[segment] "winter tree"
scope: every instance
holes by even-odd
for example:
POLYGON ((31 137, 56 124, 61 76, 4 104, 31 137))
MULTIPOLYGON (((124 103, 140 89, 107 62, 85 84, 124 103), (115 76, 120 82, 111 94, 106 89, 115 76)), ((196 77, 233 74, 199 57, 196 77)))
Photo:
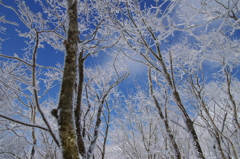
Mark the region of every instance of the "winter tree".
MULTIPOLYGON (((132 54, 141 56, 142 60, 132 58, 130 54, 126 54, 128 57, 145 65, 151 70, 150 76, 150 93, 159 111, 159 115, 163 120, 167 121, 162 113, 165 108, 159 106, 156 93, 153 88, 160 88, 166 90, 167 97, 170 101, 168 105, 173 105, 177 115, 181 115, 182 122, 181 126, 185 129, 191 141, 193 154, 192 155, 198 158, 206 158, 209 154, 203 151, 204 144, 201 141, 197 132, 198 127, 195 123, 196 117, 203 116, 204 111, 205 121, 211 121, 212 130, 208 129, 214 140, 217 151, 216 156, 223 158, 231 157, 238 158, 237 154, 233 147, 226 152, 221 143, 220 127, 212 120, 216 118, 211 115, 211 110, 203 97, 207 93, 203 93, 204 86, 210 82, 216 80, 220 81, 225 79, 228 86, 228 99, 233 111, 234 123, 237 133, 238 127, 239 114, 234 95, 231 93, 231 80, 238 78, 233 72, 235 67, 238 67, 239 55, 238 57, 239 47, 235 44, 239 43, 236 31, 239 27, 238 18, 238 1, 230 1, 226 2, 220 1, 158 1, 153 5, 147 5, 147 3, 132 0, 134 1, 120 2, 114 5, 121 6, 120 13, 112 18, 112 25, 121 30, 123 51, 127 49, 131 50, 132 54), (215 72, 208 71, 208 64, 217 65, 215 72), (191 95, 187 94, 185 89, 191 89, 191 95), (174 44, 167 44, 172 39, 176 40, 174 44), (176 34, 181 35, 175 38, 176 34), (189 112, 193 111, 194 116, 189 112), (196 101, 192 104, 190 101, 196 101)), ((172 141, 172 146, 175 150, 175 157, 178 158, 184 153, 179 150, 180 143, 176 142, 177 135, 173 136, 169 130, 168 140, 172 141)), ((168 125, 166 121, 165 126, 168 131, 168 125)), ((185 154, 181 156, 189 157, 185 154)))
POLYGON ((12 1, 0 0, 1 13, 0 18, 1 47, 0 84, 0 131, 0 154, 1 158, 63 158, 70 159, 87 158, 146 158, 150 159, 161 158, 239 158, 240 151, 239 140, 240 127, 239 102, 239 24, 239 0, 156 0, 152 1, 124 0, 40 0, 30 1, 18 0, 12 1), (133 83, 128 70, 136 71, 140 65, 142 74, 127 92, 123 82, 133 83))
MULTIPOLYGON (((118 38, 112 40, 111 37, 114 32, 107 27, 106 17, 100 12, 101 8, 92 1, 82 1, 71 0, 67 1, 36 1, 33 3, 41 11, 36 11, 23 1, 17 1, 13 4, 9 4, 1 1, 1 6, 15 13, 18 18, 19 23, 25 27, 24 32, 17 30, 20 37, 24 37, 28 40, 23 54, 19 53, 9 56, 7 52, 1 53, 1 57, 9 61, 2 61, 1 72, 1 94, 2 102, 1 107, 2 111, 1 118, 4 119, 2 132, 13 131, 12 133, 23 144, 27 144, 29 147, 24 148, 24 155, 9 151, 5 145, 1 151, 1 154, 11 156, 35 158, 36 157, 53 158, 57 158, 61 157, 60 150, 63 158, 92 158, 95 146, 97 142, 102 118, 108 113, 107 109, 111 109, 111 102, 108 102, 110 94, 114 94, 113 89, 129 75, 124 68, 116 65, 117 57, 113 58, 108 67, 97 67, 92 69, 99 72, 97 76, 88 69, 86 75, 84 61, 91 56, 97 56, 100 50, 110 49, 117 43, 118 38), (49 45, 58 51, 65 53, 65 58, 64 67, 59 64, 50 67, 38 64, 38 60, 41 56, 40 50, 47 46, 49 45), (56 87, 60 87, 59 104, 54 97, 47 99, 48 93, 56 87), (27 143, 24 143, 20 138, 25 139, 27 143), (51 154, 48 153, 52 150, 51 154)), ((113 56, 116 51, 111 51, 113 56)), ((3 135, 7 140, 8 135, 3 135)), ((111 50, 104 50, 107 52, 111 50)))

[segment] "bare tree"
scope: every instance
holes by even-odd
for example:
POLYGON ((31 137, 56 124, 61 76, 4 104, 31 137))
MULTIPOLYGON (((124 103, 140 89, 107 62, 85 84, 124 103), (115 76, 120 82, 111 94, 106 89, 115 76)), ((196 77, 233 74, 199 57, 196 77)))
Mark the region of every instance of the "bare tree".
POLYGON ((0 7, 10 12, 0 17, 0 33, 4 33, 11 38, 7 40, 0 39, 2 50, 0 66, 0 132, 0 156, 4 158, 96 158, 146 158, 150 159, 163 158, 204 158, 209 156, 213 158, 239 158, 239 132, 240 128, 239 109, 239 37, 237 33, 239 29, 239 0, 233 0, 224 1, 218 0, 176 0, 147 2, 135 0, 124 1, 120 0, 107 1, 101 0, 37 0, 33 2, 20 0, 13 2, 1 0, 0 7), (132 61, 141 63, 146 71, 143 76, 136 80, 138 86, 133 88, 132 92, 118 92, 118 85, 129 76, 126 65, 132 61), (18 50, 15 54, 4 48, 5 42, 13 45, 14 39, 19 39, 19 43, 25 41, 22 45, 23 50, 18 50), (44 63, 41 58, 50 58, 52 52, 58 52, 57 56, 53 55, 51 66, 44 63), (99 64, 90 61, 100 54, 108 58, 99 60, 99 64), (10 33, 4 30, 10 25, 17 31, 10 33), (145 86, 139 86, 141 78, 148 82, 145 86), (65 61, 59 64, 58 60, 62 61, 64 57, 65 61))
MULTIPOLYGON (((166 92, 168 91, 164 90, 165 92, 165 102, 161 106, 158 101, 158 100, 155 95, 153 91, 153 84, 151 74, 151 70, 150 68, 148 72, 149 80, 149 85, 150 93, 154 101, 155 105, 158 110, 159 115, 162 120, 163 120, 165 128, 166 131, 171 144, 174 150, 175 157, 179 159, 181 158, 181 153, 179 148, 176 142, 176 140, 171 130, 169 123, 167 108, 168 102, 168 97, 166 92), (164 114, 162 109, 163 105, 164 105, 164 114)), ((160 83, 160 87, 161 85, 163 90, 164 89, 163 87, 160 83)))
POLYGON ((172 19, 169 17, 173 10, 178 4, 179 2, 177 1, 170 3, 163 13, 159 19, 159 15, 161 12, 161 6, 164 4, 158 4, 156 1, 155 12, 150 11, 154 8, 148 8, 147 7, 145 11, 141 11, 141 8, 137 1, 133 1, 131 2, 126 2, 124 10, 122 12, 122 17, 123 21, 118 20, 117 18, 113 19, 113 23, 123 31, 121 32, 126 44, 134 51, 142 56, 145 61, 143 63, 159 72, 163 76, 162 85, 168 85, 168 89, 170 89, 174 101, 178 107, 181 112, 190 134, 192 139, 193 146, 196 150, 196 155, 200 158, 205 158, 202 151, 197 134, 193 125, 193 121, 189 115, 180 96, 179 91, 176 86, 174 72, 171 67, 171 58, 169 63, 164 59, 164 55, 160 47, 161 41, 165 40, 167 37, 173 33, 172 19), (167 22, 164 20, 167 19, 167 22))
MULTIPOLYGON (((97 118, 95 125, 95 132, 90 139, 90 145, 85 145, 86 142, 82 135, 83 131, 82 127, 83 103, 82 105, 84 87, 83 86, 85 78, 84 65, 85 60, 91 55, 96 55, 103 49, 110 48, 118 42, 118 38, 110 41, 109 39, 113 32, 106 27, 104 28, 102 24, 106 23, 106 18, 103 13, 97 11, 99 6, 87 1, 78 2, 77 0, 71 0, 67 1, 36 1, 37 5, 43 10, 44 16, 40 13, 32 11, 30 9, 24 1, 16 1, 16 6, 11 6, 6 3, 0 2, 2 6, 11 10, 18 16, 20 22, 30 31, 26 34, 18 31, 20 35, 30 40, 22 59, 19 54, 14 56, 10 56, 1 54, 0 57, 12 60, 14 65, 10 64, 14 67, 11 71, 1 71, 6 74, 1 82, 5 86, 2 88, 11 90, 3 90, 2 98, 6 101, 10 98, 6 93, 14 93, 14 99, 8 102, 21 111, 24 107, 28 108, 26 121, 29 119, 30 123, 23 120, 16 120, 12 111, 13 117, 9 117, 7 113, 0 116, 5 119, 31 128, 32 148, 31 147, 30 159, 37 155, 36 144, 50 145, 51 139, 45 140, 47 135, 43 132, 36 131, 37 128, 48 132, 56 145, 62 149, 64 158, 90 158, 92 157, 95 145, 98 138, 99 129, 101 122, 103 106, 107 101, 106 99, 112 89, 127 77, 127 74, 122 74, 115 71, 119 78, 114 81, 109 88, 104 88, 103 96, 97 95, 99 100, 94 102, 99 103, 97 118), (45 42, 57 50, 66 53, 64 68, 52 67, 43 66, 38 64, 37 59, 39 55, 39 50, 44 46, 43 42, 45 42), (62 82, 58 106, 56 103, 52 105, 47 110, 43 110, 47 101, 41 102, 43 97, 56 85, 58 81, 62 82), (13 78, 13 82, 16 86, 12 86, 5 81, 13 78), (51 116, 50 112, 55 116, 58 122, 58 127, 51 116), (24 89, 28 89, 31 93, 26 93, 24 89), (56 136, 59 131, 60 140, 56 136), (45 90, 42 88, 45 83, 45 90), (14 102, 20 103, 20 105, 15 104, 14 102), (52 108, 57 106, 57 110, 52 108)), ((41 151, 39 156, 50 156, 48 151, 41 151)), ((18 113, 25 118, 25 115, 21 112, 18 113)), ((101 86, 106 87, 106 85, 101 86)))

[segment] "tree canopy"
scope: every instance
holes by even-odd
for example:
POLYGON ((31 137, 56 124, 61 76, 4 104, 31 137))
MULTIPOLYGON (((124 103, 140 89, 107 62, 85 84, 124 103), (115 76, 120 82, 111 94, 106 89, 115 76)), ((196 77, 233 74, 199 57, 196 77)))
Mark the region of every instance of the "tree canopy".
POLYGON ((11 158, 92 159, 98 158, 115 159, 126 158, 141 159, 145 158, 149 159, 172 158, 180 159, 207 158, 218 158, 227 159, 240 157, 239 135, 240 131, 240 77, 239 73, 240 63, 240 21, 239 0, 114 0, 38 0, 30 1, 18 0, 12 1, 0 0, 0 52, 0 146, 0 158, 11 158))

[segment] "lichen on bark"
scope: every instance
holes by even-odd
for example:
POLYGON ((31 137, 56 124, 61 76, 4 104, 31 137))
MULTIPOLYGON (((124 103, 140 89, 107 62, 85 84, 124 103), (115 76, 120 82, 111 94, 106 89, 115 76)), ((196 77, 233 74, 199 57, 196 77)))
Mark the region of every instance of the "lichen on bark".
POLYGON ((75 85, 77 59, 78 45, 78 37, 79 33, 78 29, 77 6, 77 0, 71 1, 73 0, 68 0, 68 16, 69 20, 68 27, 68 36, 64 43, 66 49, 66 53, 64 69, 60 95, 60 99, 58 107, 59 117, 58 116, 59 131, 61 142, 63 157, 65 159, 79 159, 80 157, 78 152, 77 139, 75 131, 74 119, 74 115, 73 111, 74 107, 75 85))

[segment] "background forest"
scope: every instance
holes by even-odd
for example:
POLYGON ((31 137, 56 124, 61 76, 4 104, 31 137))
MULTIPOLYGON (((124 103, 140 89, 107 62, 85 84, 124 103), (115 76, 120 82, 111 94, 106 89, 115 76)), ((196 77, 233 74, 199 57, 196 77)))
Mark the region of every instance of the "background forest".
POLYGON ((240 12, 240 0, 27 0, 0 0, 0 123, 0 158, 7 159, 38 159, 42 158, 51 159, 105 159, 193 159, 197 158, 206 159, 235 159, 240 158, 240 12))

